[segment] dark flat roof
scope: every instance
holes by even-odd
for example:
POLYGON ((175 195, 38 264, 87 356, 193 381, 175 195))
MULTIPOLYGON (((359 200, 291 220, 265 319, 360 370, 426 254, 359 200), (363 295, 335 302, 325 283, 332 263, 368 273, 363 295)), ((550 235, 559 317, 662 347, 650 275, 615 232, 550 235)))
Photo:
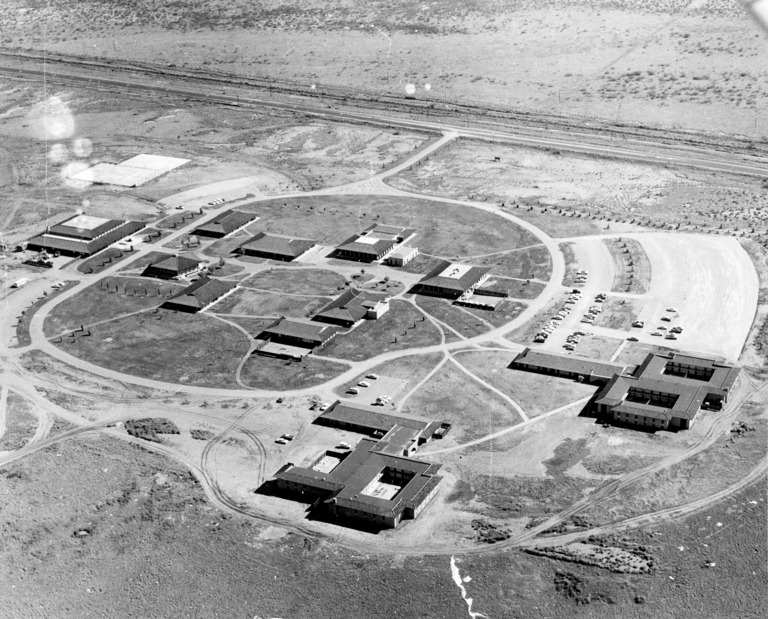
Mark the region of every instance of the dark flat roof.
POLYGON ((275 477, 316 487, 321 483, 331 491, 338 485, 343 486, 333 498, 327 499, 335 502, 340 506, 376 514, 393 514, 402 510, 409 505, 417 505, 425 496, 425 487, 433 488, 441 478, 433 476, 439 470, 440 465, 400 456, 373 451, 378 442, 371 439, 362 439, 353 451, 329 473, 322 473, 308 467, 292 467, 278 473, 275 477), (410 473, 414 476, 408 481, 393 500, 368 496, 361 493, 387 466, 410 473))
POLYGON ((615 374, 622 374, 635 366, 628 366, 595 360, 588 358, 570 355, 565 355, 553 352, 546 352, 527 348, 517 356, 512 363, 513 368, 520 364, 531 366, 535 369, 554 370, 574 373, 589 376, 603 377, 607 380, 615 374))
POLYGON ((175 295, 169 298, 161 307, 180 305, 191 308, 201 309, 207 306, 237 286, 237 284, 207 277, 207 276, 201 278, 175 295))
POLYGON ((257 218, 257 214, 233 209, 229 209, 208 220, 195 228, 194 232, 201 231, 216 234, 226 235, 241 227, 257 218))
POLYGON ((396 425, 423 431, 432 421, 399 413, 393 415, 383 411, 381 407, 368 406, 347 401, 337 400, 331 407, 320 415, 317 419, 325 423, 339 422, 353 424, 366 428, 372 432, 377 431, 388 432, 396 425))
POLYGON ((430 286, 463 293, 476 283, 486 274, 491 270, 486 267, 471 266, 459 277, 449 277, 444 275, 445 271, 454 265, 458 268, 462 268, 470 265, 459 265, 446 260, 443 260, 418 282, 418 286, 430 286))
POLYGON ((282 318, 275 323, 264 329, 260 335, 284 336, 316 341, 320 343, 324 342, 334 335, 339 329, 339 327, 324 323, 294 318, 282 318))
POLYGON ((314 240, 262 232, 261 231, 240 246, 240 250, 247 250, 283 256, 291 259, 299 256, 307 251, 318 242, 314 240))

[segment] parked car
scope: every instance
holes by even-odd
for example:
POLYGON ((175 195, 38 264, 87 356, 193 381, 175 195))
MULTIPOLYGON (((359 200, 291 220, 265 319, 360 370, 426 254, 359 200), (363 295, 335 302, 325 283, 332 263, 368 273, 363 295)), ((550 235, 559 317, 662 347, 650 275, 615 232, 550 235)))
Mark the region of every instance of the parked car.
POLYGON ((671 322, 671 318, 667 316, 663 316, 659 319, 662 321, 667 322, 671 322))
POLYGON ((662 332, 658 331, 654 331, 654 332, 650 334, 653 336, 661 336, 663 335, 662 332))
POLYGON ((673 326, 670 330, 671 333, 678 333, 676 334, 682 333, 683 329, 683 328, 679 326, 675 326, 674 328, 673 326))
POLYGON ((642 321, 636 321, 632 323, 632 327, 636 328, 640 328, 644 327, 644 322, 642 321))
POLYGON ((281 444, 283 445, 287 444, 287 441, 283 438, 279 438, 275 440, 275 443, 281 444))
POLYGON ((378 379, 379 376, 377 374, 371 373, 366 375, 366 378, 369 379, 375 380, 378 379))
POLYGON ((366 388, 370 386, 368 382, 364 381, 361 381, 356 384, 360 387, 362 387, 366 388))
POLYGON ((668 312, 677 312, 677 309, 674 307, 669 307, 665 310, 668 312))
POLYGON ((665 337, 665 339, 672 340, 676 340, 677 338, 677 336, 673 333, 668 333, 665 337))
POLYGON ((636 342, 640 340, 638 338, 634 336, 631 336, 626 339, 629 341, 636 342))
POLYGON ((360 391, 358 388, 354 387, 353 387, 349 389, 348 389, 346 393, 354 395, 356 395, 360 393, 360 391))
POLYGON ((330 405, 330 403, 328 402, 326 402, 322 404, 319 409, 321 412, 327 410, 330 405))
POLYGON ((294 439, 295 437, 294 435, 285 433, 287 434, 280 435, 282 436, 279 438, 286 440, 286 441, 290 441, 294 439))

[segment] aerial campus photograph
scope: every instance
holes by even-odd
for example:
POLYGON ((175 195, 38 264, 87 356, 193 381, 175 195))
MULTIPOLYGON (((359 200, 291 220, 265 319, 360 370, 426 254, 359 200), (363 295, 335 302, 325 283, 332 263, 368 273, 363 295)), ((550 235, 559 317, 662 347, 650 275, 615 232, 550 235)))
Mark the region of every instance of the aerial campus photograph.
POLYGON ((587 618, 738 619, 767 616, 768 589, 768 0, 211 0, 3 0, 0 11, 0 616, 6 618, 587 618))

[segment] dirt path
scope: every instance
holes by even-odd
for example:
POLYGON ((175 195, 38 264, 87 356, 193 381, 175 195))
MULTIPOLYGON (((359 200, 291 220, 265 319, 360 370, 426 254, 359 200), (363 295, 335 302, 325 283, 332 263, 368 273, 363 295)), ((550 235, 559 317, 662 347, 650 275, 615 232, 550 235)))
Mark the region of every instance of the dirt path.
POLYGON ((497 395, 507 402, 520 416, 524 422, 529 420, 529 418, 523 409, 510 397, 492 385, 476 375, 469 370, 456 359, 455 355, 451 355, 450 360, 456 367, 476 382, 497 395))

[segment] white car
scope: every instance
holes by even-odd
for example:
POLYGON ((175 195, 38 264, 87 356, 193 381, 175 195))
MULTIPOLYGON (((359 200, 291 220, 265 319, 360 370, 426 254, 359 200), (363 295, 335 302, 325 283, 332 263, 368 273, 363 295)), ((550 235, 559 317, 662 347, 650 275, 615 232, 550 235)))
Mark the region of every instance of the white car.
POLYGON ((364 381, 361 381, 356 384, 360 387, 362 387, 366 388, 370 386, 368 382, 364 381))
POLYGON ((674 307, 669 307, 665 310, 668 312, 677 312, 677 309, 674 307))
POLYGON ((354 395, 356 395, 360 393, 360 391, 358 388, 354 387, 353 387, 349 389, 348 389, 346 393, 354 395))
POLYGON ((327 409, 330 405, 330 403, 328 402, 326 402, 322 404, 319 409, 321 412, 327 410, 327 409))
POLYGON ((376 374, 371 373, 371 374, 366 375, 366 378, 369 379, 375 380, 378 379, 379 376, 376 374))

